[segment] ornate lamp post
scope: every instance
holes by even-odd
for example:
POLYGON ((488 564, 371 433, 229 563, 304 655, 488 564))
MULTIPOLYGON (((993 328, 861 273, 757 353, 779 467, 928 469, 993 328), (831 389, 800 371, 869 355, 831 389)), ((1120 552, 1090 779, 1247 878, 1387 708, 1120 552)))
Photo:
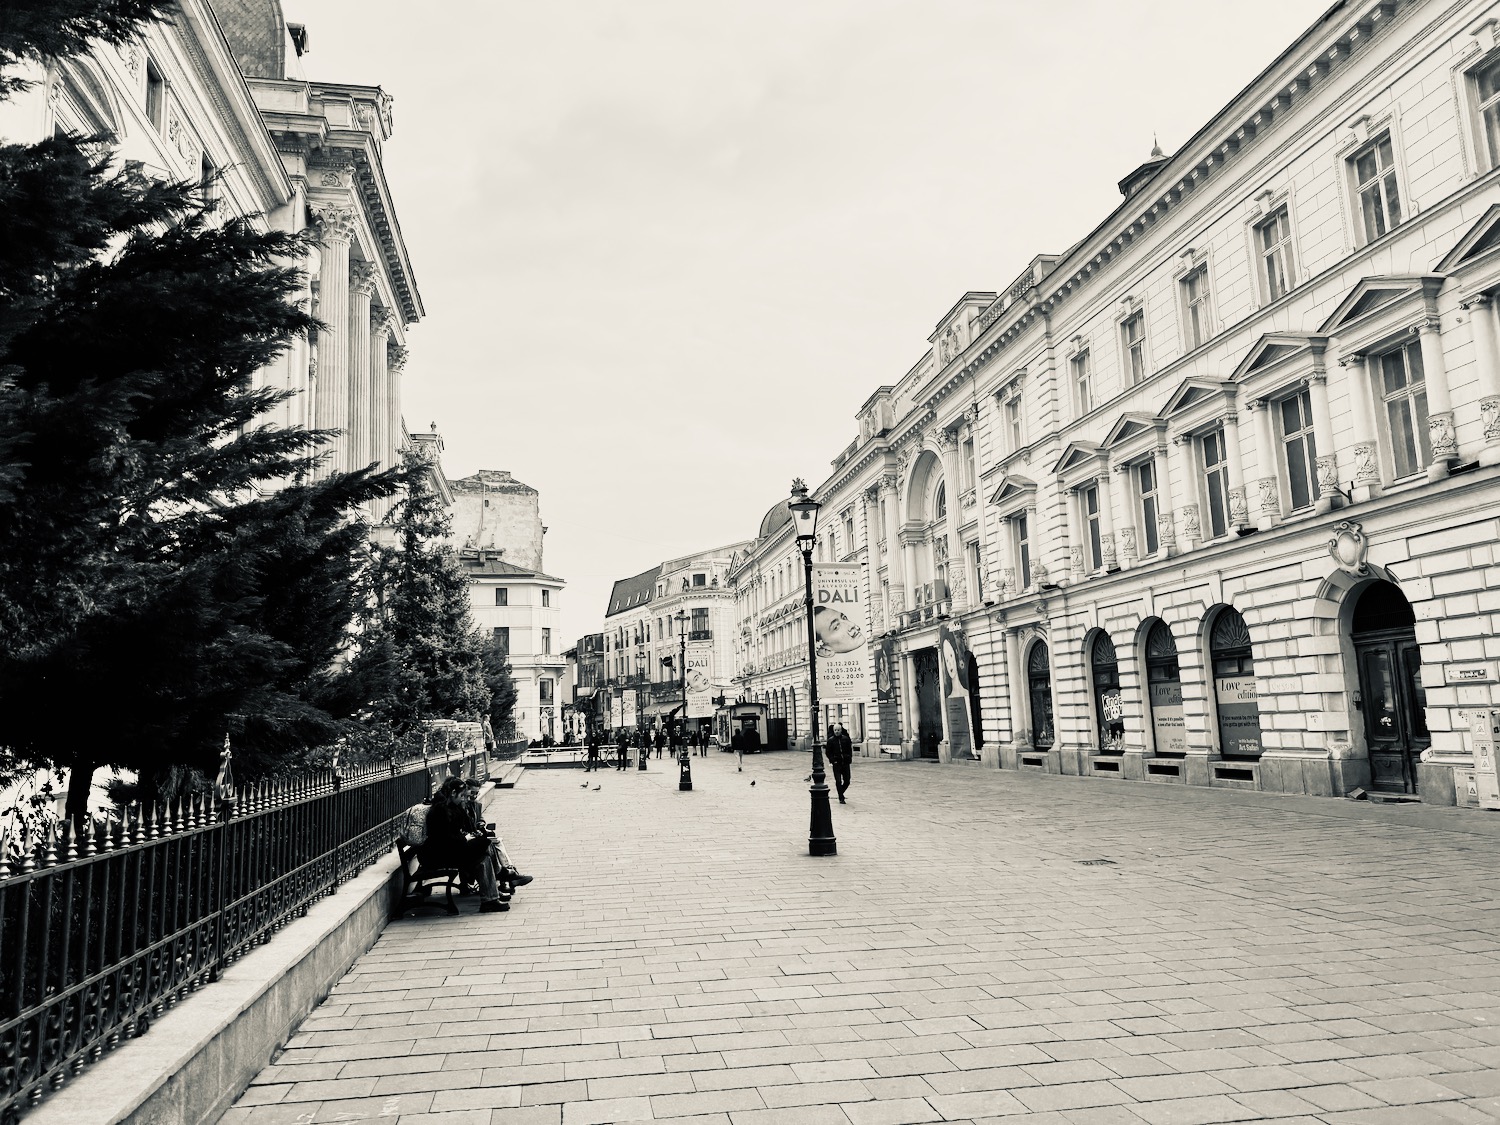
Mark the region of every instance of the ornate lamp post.
POLYGON ((816 527, 821 504, 810 498, 806 484, 799 477, 793 481, 792 494, 787 504, 793 516, 797 547, 803 556, 805 584, 805 608, 809 669, 809 689, 813 767, 810 791, 811 809, 809 835, 809 854, 814 856, 835 855, 837 851, 820 737, 812 574, 812 556, 816 541, 816 527))
POLYGON ((635 655, 637 684, 636 689, 637 736, 640 744, 638 752, 638 771, 647 771, 647 749, 649 742, 645 732, 645 707, 642 699, 645 677, 646 657, 643 649, 638 649, 635 655))
POLYGON ((689 617, 686 612, 679 610, 672 618, 678 625, 680 644, 678 667, 682 704, 678 743, 680 768, 679 791, 691 791, 693 787, 691 772, 691 766, 686 739, 687 703, 685 650, 689 617))

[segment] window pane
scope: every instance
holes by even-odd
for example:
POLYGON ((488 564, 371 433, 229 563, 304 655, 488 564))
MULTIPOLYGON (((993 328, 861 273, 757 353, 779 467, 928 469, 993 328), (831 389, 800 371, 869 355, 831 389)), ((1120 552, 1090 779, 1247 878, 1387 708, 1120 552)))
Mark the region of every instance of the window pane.
POLYGON ((1407 374, 1403 350, 1381 355, 1381 364, 1383 380, 1383 394, 1388 395, 1401 391, 1407 384, 1407 374))
POLYGON ((1403 396, 1387 403, 1387 415, 1392 444, 1394 473, 1398 477, 1410 476, 1418 470, 1417 453, 1410 400, 1403 396))
POLYGON ((1361 201, 1367 240, 1372 240, 1384 234, 1386 230, 1384 210, 1381 205, 1378 189, 1371 188, 1361 193, 1361 201))
POLYGON ((1287 442, 1285 448, 1286 454, 1291 505, 1294 510, 1304 508, 1311 505, 1313 498, 1311 491, 1308 460, 1303 439, 1297 438, 1287 442))
POLYGON ((1393 154, 1392 143, 1388 135, 1378 143, 1379 166, 1384 169, 1390 168, 1393 164, 1393 154))
POLYGON ((1146 554, 1151 555, 1155 554, 1159 548, 1157 521, 1158 517, 1156 500, 1154 496, 1144 498, 1142 506, 1143 524, 1142 531, 1146 554))
POLYGON ((1357 157, 1356 166, 1358 180, 1361 185, 1367 184, 1376 177, 1378 170, 1376 163, 1376 157, 1374 151, 1369 151, 1357 157))
POLYGON ((1388 221, 1391 226, 1398 225, 1401 221, 1401 208, 1398 188, 1395 174, 1393 170, 1385 177, 1385 186, 1386 200, 1389 210, 1388 221))

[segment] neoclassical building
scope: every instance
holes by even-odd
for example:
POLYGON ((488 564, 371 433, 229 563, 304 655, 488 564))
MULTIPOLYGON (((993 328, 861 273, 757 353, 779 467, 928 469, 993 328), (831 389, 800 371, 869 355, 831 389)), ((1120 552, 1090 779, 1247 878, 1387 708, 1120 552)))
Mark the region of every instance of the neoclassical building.
MULTIPOLYGON (((1385 0, 1332 8, 1173 155, 1153 154, 1120 181, 1121 204, 1065 253, 1037 255, 1003 290, 965 293, 937 322, 926 354, 858 411, 859 433, 814 494, 824 503, 820 554, 864 563, 875 694, 867 701, 866 752, 977 758, 992 767, 1335 796, 1359 789, 1442 804, 1471 803, 1471 713, 1500 704, 1500 338, 1494 301, 1500 274, 1500 5, 1385 0)), ((751 694, 759 693, 770 618, 793 592, 776 585, 791 550, 774 512, 735 573, 751 694)))
MULTIPOLYGON (((307 30, 285 20, 278 0, 180 0, 171 19, 149 25, 137 41, 33 68, 34 89, 0 105, 0 139, 29 142, 59 130, 114 136, 119 159, 138 162, 149 175, 208 183, 223 211, 273 228, 316 235, 315 249, 303 264, 308 274, 304 298, 324 326, 311 340, 299 340, 262 376, 266 385, 297 391, 269 421, 337 431, 326 464, 330 470, 394 465, 406 441, 399 387, 407 356, 406 330, 424 314, 381 161, 381 148, 393 129, 391 97, 377 86, 314 82, 302 77, 307 30)), ((371 518, 383 516, 391 503, 382 502, 371 518)))

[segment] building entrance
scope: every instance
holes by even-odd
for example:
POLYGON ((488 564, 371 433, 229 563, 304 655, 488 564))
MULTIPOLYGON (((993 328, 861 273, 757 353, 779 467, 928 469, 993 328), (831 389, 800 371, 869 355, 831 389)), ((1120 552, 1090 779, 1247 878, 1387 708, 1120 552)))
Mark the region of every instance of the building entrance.
POLYGON ((1371 788, 1378 791, 1417 793, 1417 763, 1420 753, 1432 743, 1425 719, 1425 693, 1420 680, 1421 658, 1414 631, 1415 617, 1409 602, 1395 585, 1381 580, 1365 588, 1356 604, 1351 627, 1360 691, 1359 705, 1364 716, 1365 738, 1371 771, 1371 788))
POLYGON ((1027 661, 1027 674, 1028 692, 1032 725, 1032 745, 1039 750, 1050 750, 1055 741, 1048 646, 1041 641, 1033 646, 1027 661))
POLYGON ((928 648, 915 651, 912 657, 917 703, 917 738, 920 757, 935 759, 939 757, 939 745, 943 738, 943 723, 942 716, 943 700, 938 658, 936 649, 928 648))

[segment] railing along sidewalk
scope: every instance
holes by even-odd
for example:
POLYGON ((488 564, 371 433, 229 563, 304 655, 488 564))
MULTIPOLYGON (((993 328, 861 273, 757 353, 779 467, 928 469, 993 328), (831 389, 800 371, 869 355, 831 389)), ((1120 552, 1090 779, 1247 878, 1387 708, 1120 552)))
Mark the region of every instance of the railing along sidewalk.
POLYGON ((331 772, 247 787, 237 806, 197 796, 150 807, 130 806, 119 819, 97 822, 80 832, 67 822, 8 867, 0 857, 0 1124, 14 1125, 23 1111, 127 1038, 143 1035, 154 1020, 295 918, 392 847, 394 817, 428 797, 445 776, 488 776, 489 755, 484 752, 351 767, 340 777, 331 772))

